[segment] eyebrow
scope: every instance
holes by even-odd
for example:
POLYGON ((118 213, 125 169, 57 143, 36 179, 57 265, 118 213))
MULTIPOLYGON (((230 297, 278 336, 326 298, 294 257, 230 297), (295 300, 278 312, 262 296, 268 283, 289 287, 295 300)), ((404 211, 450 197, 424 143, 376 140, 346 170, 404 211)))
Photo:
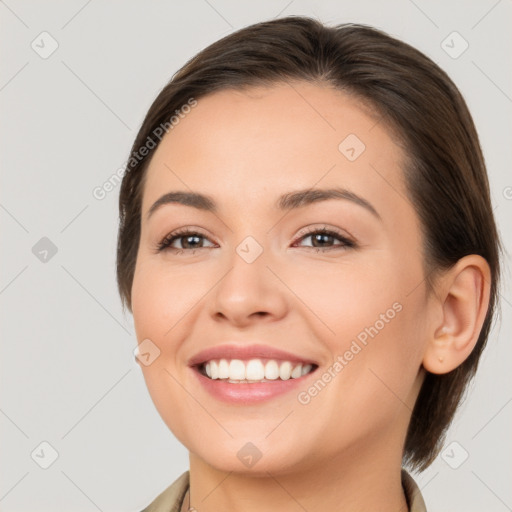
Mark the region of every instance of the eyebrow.
MULTIPOLYGON (((364 208, 381 221, 381 217, 372 204, 362 197, 349 190, 342 188, 330 188, 328 189, 307 189, 289 192, 280 196, 276 203, 276 207, 280 210, 287 211, 304 207, 311 204, 332 199, 347 200, 352 202, 364 208)), ((214 213, 218 212, 217 204, 214 199, 210 196, 195 192, 174 191, 165 194, 158 199, 150 208, 146 214, 147 220, 153 215, 156 210, 167 204, 180 204, 192 207, 201 210, 214 213)))

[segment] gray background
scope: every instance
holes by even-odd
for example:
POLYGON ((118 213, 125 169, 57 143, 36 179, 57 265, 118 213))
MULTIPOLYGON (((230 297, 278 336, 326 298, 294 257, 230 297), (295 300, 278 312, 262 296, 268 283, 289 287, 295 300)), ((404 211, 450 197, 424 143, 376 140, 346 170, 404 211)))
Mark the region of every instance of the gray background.
MULTIPOLYGON (((330 24, 352 21, 375 25, 421 49, 449 73, 466 98, 478 128, 488 167, 495 211, 507 250, 511 248, 512 176, 510 171, 512 139, 511 0, 455 1, 273 1, 196 0, 187 2, 74 0, 38 1, 0 0, 2 62, 0 79, 2 175, 0 209, 2 233, 0 276, 1 351, 0 364, 0 511, 139 511, 188 467, 187 451, 173 437, 155 410, 132 352, 136 343, 131 315, 123 316, 115 282, 118 187, 100 201, 91 193, 121 167, 149 104, 175 71, 203 47, 238 28, 280 15, 303 14, 315 16, 330 24), (40 444, 47 441, 59 455, 52 465, 52 448, 40 444), (59 48, 48 54, 56 40, 59 48)), ((429 511, 501 512, 512 509, 512 461, 511 310, 510 276, 507 269, 501 295, 503 318, 494 330, 468 398, 447 436, 446 450, 425 473, 413 475, 423 491, 429 511)))

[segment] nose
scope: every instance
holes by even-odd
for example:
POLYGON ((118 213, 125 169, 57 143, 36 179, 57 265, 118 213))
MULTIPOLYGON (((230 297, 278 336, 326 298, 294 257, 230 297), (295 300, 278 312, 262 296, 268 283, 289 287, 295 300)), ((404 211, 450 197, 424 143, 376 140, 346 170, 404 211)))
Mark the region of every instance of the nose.
POLYGON ((270 269, 268 265, 269 259, 264 251, 253 261, 247 260, 234 250, 228 262, 229 267, 212 292, 211 310, 210 312, 215 321, 229 323, 238 327, 245 327, 257 322, 273 322, 285 316, 287 311, 286 289, 277 276, 274 268, 270 269))

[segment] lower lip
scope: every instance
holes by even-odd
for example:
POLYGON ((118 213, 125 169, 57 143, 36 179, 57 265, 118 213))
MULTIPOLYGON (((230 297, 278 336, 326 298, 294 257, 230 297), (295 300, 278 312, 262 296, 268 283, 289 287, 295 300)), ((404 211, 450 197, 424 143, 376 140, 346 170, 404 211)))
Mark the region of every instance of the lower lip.
POLYGON ((214 379, 210 379, 199 372, 197 368, 191 368, 199 381, 210 394, 219 400, 232 404, 250 404, 265 401, 294 390, 303 385, 306 378, 313 374, 316 370, 305 375, 299 378, 285 380, 277 379, 271 382, 251 383, 230 383, 226 380, 214 379))

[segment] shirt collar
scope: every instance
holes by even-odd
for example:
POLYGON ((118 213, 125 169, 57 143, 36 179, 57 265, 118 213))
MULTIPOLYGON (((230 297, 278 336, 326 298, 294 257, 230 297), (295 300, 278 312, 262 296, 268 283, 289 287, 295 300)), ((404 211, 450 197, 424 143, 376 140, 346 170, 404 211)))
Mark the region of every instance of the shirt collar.
MULTIPOLYGON (((186 471, 176 480, 152 501, 142 512, 180 512, 181 506, 189 486, 189 471, 186 471)), ((408 512, 427 512, 425 503, 419 488, 414 480, 405 469, 401 469, 401 480, 408 506, 408 512)))
POLYGON ((409 509, 408 512, 427 512, 426 506, 423 497, 419 488, 415 481, 409 473, 403 468, 401 470, 401 475, 402 487, 403 487, 409 509))

